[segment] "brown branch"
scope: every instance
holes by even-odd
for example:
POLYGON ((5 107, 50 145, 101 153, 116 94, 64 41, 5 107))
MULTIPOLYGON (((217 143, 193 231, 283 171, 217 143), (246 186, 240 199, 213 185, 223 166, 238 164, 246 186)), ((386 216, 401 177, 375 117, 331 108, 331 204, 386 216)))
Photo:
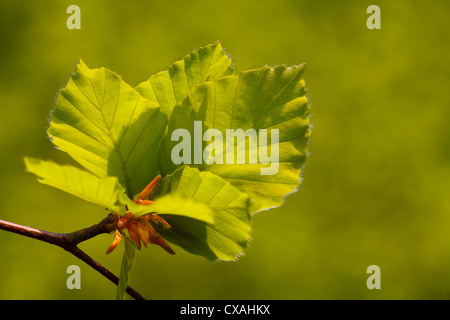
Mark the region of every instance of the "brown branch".
MULTIPOLYGON (((104 233, 109 233, 115 230, 115 216, 110 213, 107 217, 97 224, 71 233, 55 233, 24 226, 0 219, 0 229, 49 243, 61 247, 89 265, 90 266, 118 286, 119 280, 120 279, 77 247, 78 244, 84 241, 104 233)), ((145 300, 145 298, 128 285, 126 292, 132 297, 137 300, 145 300)))

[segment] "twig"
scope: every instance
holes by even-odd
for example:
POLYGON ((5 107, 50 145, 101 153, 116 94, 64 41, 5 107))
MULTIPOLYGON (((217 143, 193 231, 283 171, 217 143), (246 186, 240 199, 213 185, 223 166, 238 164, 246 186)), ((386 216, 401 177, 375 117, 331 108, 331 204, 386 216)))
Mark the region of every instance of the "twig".
MULTIPOLYGON (((77 247, 78 244, 84 241, 103 233, 109 233, 115 230, 115 216, 110 213, 107 217, 97 224, 71 233, 55 233, 24 226, 0 219, 0 229, 35 239, 59 246, 72 254, 89 265, 90 266, 118 286, 119 280, 120 279, 99 263, 87 255, 87 254, 77 247)), ((145 298, 128 285, 126 292, 132 297, 137 300, 145 300, 145 298)))

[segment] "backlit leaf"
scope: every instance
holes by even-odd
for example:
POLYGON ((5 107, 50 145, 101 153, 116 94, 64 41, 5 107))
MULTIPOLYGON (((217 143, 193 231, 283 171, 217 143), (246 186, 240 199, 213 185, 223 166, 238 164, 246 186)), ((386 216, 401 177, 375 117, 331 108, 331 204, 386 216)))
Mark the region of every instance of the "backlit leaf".
POLYGON ((201 202, 195 201, 191 198, 186 197, 177 192, 171 192, 166 194, 165 194, 155 200, 153 204, 149 205, 139 205, 132 202, 125 196, 122 202, 127 205, 128 209, 135 215, 141 215, 149 213, 156 213, 159 215, 163 215, 182 216, 199 220, 205 222, 212 222, 213 217, 211 209, 208 206, 201 202))
POLYGON ((65 88, 60 91, 57 101, 48 133, 54 144, 71 156, 88 170, 100 177, 116 176, 124 187, 128 195, 132 197, 144 188, 149 179, 156 176, 158 170, 157 166, 156 153, 160 140, 166 129, 167 119, 165 115, 160 112, 157 104, 141 97, 138 92, 128 85, 116 73, 104 68, 90 69, 80 60, 77 71, 71 78, 65 88))
POLYGON ((143 97, 157 103, 161 106, 161 111, 169 116, 176 105, 182 103, 192 89, 197 85, 209 80, 223 76, 232 74, 234 71, 232 62, 218 41, 213 44, 208 45, 190 53, 182 60, 174 62, 167 70, 158 73, 152 76, 146 81, 138 85, 136 89, 143 97))
POLYGON ((113 212, 119 211, 121 204, 119 201, 119 194, 125 192, 116 177, 106 177, 100 178, 91 173, 73 166, 67 165, 60 165, 53 162, 30 158, 25 158, 24 160, 28 171, 38 176, 39 182, 46 184, 64 191, 85 200, 96 204, 106 208, 113 212))
POLYGON ((309 138, 311 132, 309 126, 309 110, 303 77, 304 65, 288 67, 282 65, 275 67, 264 67, 209 81, 195 87, 183 104, 175 108, 169 121, 169 130, 164 138, 159 151, 160 169, 163 175, 171 172, 186 163, 174 164, 172 151, 179 142, 171 136, 176 129, 184 128, 189 132, 191 153, 190 164, 204 171, 209 171, 223 178, 256 201, 260 210, 281 205, 284 197, 295 190, 299 186, 301 169, 306 157, 309 138), (223 164, 217 163, 207 164, 202 152, 210 142, 204 142, 203 135, 208 128, 218 130, 222 136, 223 144, 221 150, 215 152, 215 156, 221 158, 223 164), (229 129, 237 130, 241 129, 244 134, 254 132, 256 137, 255 144, 251 145, 247 140, 243 148, 233 141, 227 141, 226 134, 229 129), (202 128, 199 134, 195 132, 193 125, 194 120, 201 121, 202 128), (271 164, 264 164, 260 156, 279 155, 270 160, 271 164), (245 156, 245 164, 237 163, 237 155, 241 150, 245 156), (278 130, 278 142, 272 141, 274 130, 278 130), (250 153, 258 160, 250 164, 250 153), (264 146, 267 146, 266 153, 261 153, 264 146), (227 150, 233 156, 228 160, 227 150), (261 129, 266 131, 265 135, 261 134, 261 129), (199 157, 202 165, 198 165, 199 157))
POLYGON ((250 217, 249 212, 251 201, 248 196, 232 186, 225 180, 209 172, 200 172, 196 169, 186 166, 176 170, 173 174, 166 176, 155 195, 156 200, 161 195, 176 192, 197 202, 203 203, 211 209, 213 222, 209 223, 184 217, 160 215, 171 225, 170 229, 160 231, 164 238, 173 243, 194 254, 198 254, 210 260, 235 260, 247 246, 250 236, 250 217))

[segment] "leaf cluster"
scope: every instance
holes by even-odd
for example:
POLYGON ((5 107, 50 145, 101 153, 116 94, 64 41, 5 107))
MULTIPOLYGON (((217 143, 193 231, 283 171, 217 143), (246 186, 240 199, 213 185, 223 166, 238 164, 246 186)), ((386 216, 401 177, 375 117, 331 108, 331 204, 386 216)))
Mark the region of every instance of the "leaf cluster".
MULTIPOLYGON (((24 158, 28 171, 36 175, 40 182, 62 190, 80 198, 121 214, 128 210, 138 216, 155 212, 168 222, 172 228, 159 228, 158 232, 168 241, 190 252, 212 260, 235 260, 247 246, 251 232, 251 217, 255 212, 281 205, 284 197, 295 190, 300 183, 300 172, 305 160, 310 133, 309 120, 309 109, 303 77, 304 65, 265 67, 237 73, 229 56, 218 41, 195 51, 135 87, 130 86, 119 75, 105 68, 91 69, 81 60, 66 86, 60 90, 51 118, 48 134, 54 146, 70 155, 79 165, 60 165, 51 161, 31 158, 24 158), (276 146, 279 152, 278 171, 273 175, 261 175, 260 170, 268 165, 260 162, 241 164, 175 164, 171 159, 171 153, 176 143, 172 138, 173 131, 182 128, 194 134, 193 121, 201 121, 205 130, 212 128, 224 131, 230 129, 255 129, 259 136, 260 129, 279 129, 279 139, 276 146), (133 202, 146 185, 157 175, 163 176, 152 195, 153 205, 138 205, 133 202)), ((123 264, 134 258, 133 248, 128 239, 123 264)), ((203 141, 202 149, 213 142, 203 141)), ((121 269, 129 270, 132 262, 121 269)), ((251 152, 246 144, 245 155, 251 152)))

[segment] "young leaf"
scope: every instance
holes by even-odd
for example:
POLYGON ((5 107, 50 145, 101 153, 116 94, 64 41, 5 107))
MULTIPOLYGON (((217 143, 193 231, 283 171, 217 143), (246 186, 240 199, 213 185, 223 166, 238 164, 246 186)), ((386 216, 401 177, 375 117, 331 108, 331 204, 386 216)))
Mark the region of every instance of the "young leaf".
POLYGON ((237 258, 247 246, 251 231, 249 210, 251 203, 249 197, 232 186, 225 180, 209 172, 200 172, 194 168, 185 166, 166 176, 154 195, 156 199, 163 195, 176 192, 197 202, 205 203, 213 212, 213 224, 180 216, 160 215, 171 225, 170 229, 159 229, 162 236, 169 241, 194 254, 200 255, 212 261, 219 260, 232 260, 237 258))
POLYGON ((106 177, 100 178, 87 171, 68 165, 60 165, 53 162, 29 158, 24 158, 25 164, 28 171, 38 176, 39 182, 46 184, 64 191, 85 200, 96 204, 106 208, 112 212, 116 212, 120 210, 119 194, 123 194, 123 188, 119 183, 116 177, 106 177))
POLYGON ((161 106, 161 111, 169 116, 174 106, 181 103, 188 95, 194 86, 212 79, 232 74, 234 71, 231 61, 218 41, 213 44, 208 45, 190 53, 184 59, 174 63, 165 71, 160 72, 152 76, 146 81, 138 85, 136 89, 143 97, 157 103, 161 106))
POLYGON ((56 146, 65 151, 88 170, 100 177, 116 176, 125 188, 127 193, 131 198, 145 186, 149 177, 156 177, 157 169, 156 153, 160 141, 166 129, 167 116, 160 112, 157 104, 141 97, 137 92, 113 72, 104 68, 90 69, 80 60, 77 71, 71 78, 65 88, 60 91, 58 97, 48 133, 56 146))
POLYGON ((156 213, 159 215, 165 215, 182 216, 200 221, 212 223, 213 221, 213 214, 210 208, 205 204, 201 202, 195 201, 191 198, 184 197, 184 196, 177 192, 172 192, 163 195, 155 200, 153 204, 149 205, 138 205, 131 201, 126 196, 121 199, 122 203, 126 204, 130 212, 138 216, 149 213, 156 213))
POLYGON ((164 161, 160 168, 163 175, 182 165, 166 164, 171 157, 169 153, 177 142, 170 141, 175 128, 186 128, 194 140, 199 138, 194 136, 191 122, 195 119, 202 120, 203 131, 209 128, 219 130, 223 137, 223 147, 219 150, 215 150, 215 157, 221 157, 224 164, 205 164, 205 159, 200 160, 204 163, 199 169, 212 172, 228 181, 242 192, 246 193, 258 203, 260 210, 281 205, 284 197, 295 190, 300 183, 299 174, 305 160, 310 133, 309 122, 309 111, 303 77, 304 65, 290 67, 282 66, 260 68, 206 82, 195 87, 183 104, 175 109, 169 122, 169 129, 160 147, 159 161, 164 161), (247 139, 243 149, 233 141, 226 141, 226 132, 230 129, 240 129, 250 137, 253 131, 257 144, 251 146, 247 139), (276 154, 269 165, 261 162, 261 147, 267 146, 267 155, 276 154), (245 156, 245 164, 237 164, 236 157, 241 150, 245 156), (278 140, 270 141, 273 136, 273 129, 278 129, 278 140), (249 157, 250 152, 257 159, 256 163, 250 163, 249 157), (268 168, 272 170, 270 174, 262 174, 268 168), (262 135, 260 129, 266 129, 266 135, 262 135), (234 156, 229 159, 227 152, 234 156))
POLYGON ((130 237, 126 237, 124 242, 125 244, 125 248, 123 256, 118 285, 116 289, 116 300, 125 300, 125 294, 129 279, 129 274, 135 258, 136 247, 133 241, 130 237))

